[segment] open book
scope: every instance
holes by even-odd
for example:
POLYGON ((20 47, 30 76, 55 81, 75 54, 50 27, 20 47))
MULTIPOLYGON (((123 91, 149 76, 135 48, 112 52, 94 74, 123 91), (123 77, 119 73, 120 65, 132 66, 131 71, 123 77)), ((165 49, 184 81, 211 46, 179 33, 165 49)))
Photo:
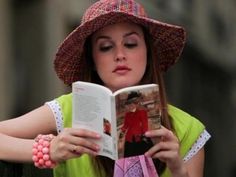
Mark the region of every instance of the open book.
POLYGON ((145 137, 144 134, 147 130, 160 128, 161 111, 160 106, 159 87, 155 84, 151 84, 135 86, 124 88, 112 93, 113 92, 106 87, 96 84, 78 81, 78 82, 73 83, 72 88, 72 127, 87 129, 100 133, 103 137, 99 140, 95 140, 97 144, 101 147, 99 155, 105 156, 115 160, 119 158, 144 154, 149 148, 153 146, 155 140, 145 137))

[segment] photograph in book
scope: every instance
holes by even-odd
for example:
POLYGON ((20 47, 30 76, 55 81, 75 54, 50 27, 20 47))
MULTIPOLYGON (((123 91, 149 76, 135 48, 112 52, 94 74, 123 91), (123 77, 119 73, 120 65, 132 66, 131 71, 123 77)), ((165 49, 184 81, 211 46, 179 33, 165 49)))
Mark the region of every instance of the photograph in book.
POLYGON ((99 155, 105 156, 115 160, 119 158, 143 154, 145 152, 155 143, 152 139, 145 137, 144 134, 147 130, 160 128, 160 116, 161 118, 159 92, 158 85, 154 84, 135 86, 124 88, 112 93, 112 91, 105 87, 97 84, 78 81, 72 84, 72 128, 81 128, 91 130, 102 135, 101 140, 92 140, 100 146, 99 155))
POLYGON ((161 125, 161 119, 160 102, 159 91, 158 87, 146 87, 148 88, 134 90, 116 95, 116 109, 118 145, 118 154, 119 158, 123 157, 127 157, 139 155, 144 154, 148 150, 155 144, 155 140, 149 138, 144 135, 147 130, 158 129, 161 125))

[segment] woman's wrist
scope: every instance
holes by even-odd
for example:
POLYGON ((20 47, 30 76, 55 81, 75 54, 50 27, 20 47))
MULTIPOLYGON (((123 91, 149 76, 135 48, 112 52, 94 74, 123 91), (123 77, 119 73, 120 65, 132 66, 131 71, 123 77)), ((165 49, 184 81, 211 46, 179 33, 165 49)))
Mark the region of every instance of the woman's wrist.
POLYGON ((52 161, 50 155, 50 143, 54 137, 55 136, 51 134, 47 135, 43 135, 39 134, 35 139, 35 141, 33 145, 32 152, 32 159, 34 163, 35 166, 39 168, 54 168, 56 166, 56 162, 52 161))

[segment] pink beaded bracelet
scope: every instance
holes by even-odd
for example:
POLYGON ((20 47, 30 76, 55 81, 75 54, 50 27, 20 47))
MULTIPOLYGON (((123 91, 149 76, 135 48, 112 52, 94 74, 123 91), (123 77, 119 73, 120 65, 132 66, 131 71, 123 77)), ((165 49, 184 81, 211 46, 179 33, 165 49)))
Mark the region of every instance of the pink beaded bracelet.
POLYGON ((35 141, 33 145, 32 154, 33 155, 32 158, 33 161, 35 166, 39 168, 54 168, 56 165, 56 163, 51 160, 50 157, 50 143, 51 141, 54 137, 55 136, 51 134, 47 135, 43 135, 39 134, 35 139, 35 141))

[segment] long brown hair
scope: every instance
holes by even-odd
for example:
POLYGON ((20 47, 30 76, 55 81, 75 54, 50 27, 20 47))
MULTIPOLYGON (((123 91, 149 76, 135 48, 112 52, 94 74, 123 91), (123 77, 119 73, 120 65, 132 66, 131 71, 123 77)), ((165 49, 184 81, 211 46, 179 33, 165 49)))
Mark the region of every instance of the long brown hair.
MULTIPOLYGON (((145 29, 143 29, 146 44, 147 50, 147 66, 143 77, 140 82, 140 86, 142 84, 146 84, 155 83, 159 85, 160 95, 161 107, 162 111, 161 124, 168 129, 172 130, 172 127, 167 108, 167 101, 164 83, 162 73, 159 67, 160 66, 158 58, 158 51, 156 51, 153 47, 153 43, 152 39, 149 35, 148 31, 145 29)), ((85 65, 86 70, 87 68, 87 72, 83 80, 86 81, 103 85, 102 81, 95 70, 92 54, 91 36, 87 38, 84 48, 84 56, 83 56, 86 62, 85 65)), ((108 177, 113 176, 114 166, 114 160, 112 160, 106 157, 100 156, 98 156, 93 159, 93 164, 94 166, 100 174, 101 176, 105 171, 106 176, 108 177), (101 171, 102 168, 104 171, 101 171)), ((153 161, 158 172, 160 174, 163 172, 166 167, 166 164, 157 159, 153 159, 153 161)))

